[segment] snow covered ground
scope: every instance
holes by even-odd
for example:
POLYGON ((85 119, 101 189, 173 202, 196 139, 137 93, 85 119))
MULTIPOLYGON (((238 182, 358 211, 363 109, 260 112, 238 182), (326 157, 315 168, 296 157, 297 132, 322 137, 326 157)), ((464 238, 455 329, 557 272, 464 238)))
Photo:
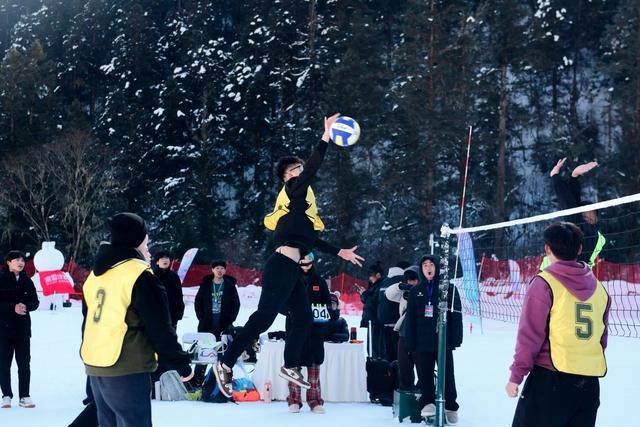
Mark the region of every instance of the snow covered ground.
MULTIPOLYGON (((84 370, 78 354, 80 339, 81 315, 79 307, 75 306, 58 312, 38 311, 33 313, 32 364, 31 394, 38 407, 32 410, 19 408, 14 397, 14 408, 0 411, 0 426, 19 426, 31 427, 67 426, 82 409, 81 401, 84 397, 84 370)), ((492 322, 485 322, 483 335, 475 326, 472 334, 466 329, 463 346, 454 353, 460 408, 460 427, 510 426, 516 401, 507 397, 504 391, 515 341, 515 325, 492 322)), ((399 422, 392 418, 391 408, 368 404, 326 404, 327 413, 323 415, 311 414, 306 406, 301 414, 289 414, 284 402, 270 403, 214 404, 198 402, 159 402, 153 401, 153 422, 156 427, 207 425, 213 426, 223 422, 236 426, 258 425, 262 427, 283 427, 303 424, 307 427, 331 425, 337 427, 357 424, 364 426, 390 426, 399 422)), ((607 354, 609 372, 601 382, 601 404, 597 425, 605 427, 630 424, 630 413, 634 413, 640 393, 639 368, 637 362, 640 351, 640 340, 611 337, 607 354)), ((197 323, 192 305, 188 305, 184 319, 178 326, 178 334, 194 330, 197 323)), ((242 309, 238 323, 242 325, 252 310, 242 309)), ((280 316, 271 330, 283 329, 284 319, 280 316)), ((14 362, 12 376, 15 392, 17 392, 17 371, 14 362)), ((359 319, 348 316, 349 325, 358 326, 359 319)), ((359 337, 364 337, 364 330, 359 330, 359 337)))

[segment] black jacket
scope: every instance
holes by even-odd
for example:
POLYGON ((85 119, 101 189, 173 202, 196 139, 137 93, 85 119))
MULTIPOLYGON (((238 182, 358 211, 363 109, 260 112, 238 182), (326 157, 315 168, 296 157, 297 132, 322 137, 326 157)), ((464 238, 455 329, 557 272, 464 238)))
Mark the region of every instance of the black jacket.
MULTIPOLYGON (((418 266, 427 259, 432 260, 436 266, 436 273, 433 281, 427 281, 420 268, 420 283, 410 290, 409 295, 405 320, 403 325, 404 329, 405 348, 409 352, 438 352, 437 321, 438 317, 439 285, 439 258, 431 255, 422 258, 418 266), (433 317, 425 317, 425 308, 428 303, 431 289, 431 304, 433 308, 433 317)), ((456 290, 454 302, 454 311, 447 310, 447 348, 454 349, 462 345, 463 331, 460 296, 456 290)), ((454 286, 450 285, 448 291, 448 307, 450 307, 454 292, 454 286)))
POLYGON ((12 335, 31 336, 31 321, 29 312, 36 310, 39 306, 39 302, 34 284, 24 271, 19 274, 19 278, 16 282, 16 276, 7 269, 9 268, 5 268, 0 271, 0 334, 5 336, 12 335), (15 311, 15 306, 19 303, 24 303, 27 309, 27 314, 23 315, 18 315, 15 311))
POLYGON ((376 317, 381 325, 395 326, 395 324, 398 320, 400 316, 399 311, 399 303, 386 299, 385 292, 388 287, 403 281, 403 275, 397 275, 399 276, 387 277, 382 280, 378 288, 378 292, 376 298, 377 312, 376 317))
MULTIPOLYGON (((314 322, 308 333, 301 355, 301 360, 302 366, 321 365, 324 360, 324 339, 328 329, 328 322, 324 323, 314 322)), ((306 273, 300 274, 300 280, 307 290, 309 303, 312 305, 323 305, 330 309, 330 293, 325 280, 312 268, 306 273)), ((289 329, 290 325, 290 319, 287 315, 286 328, 289 329)))
POLYGON ((308 206, 306 199, 307 191, 323 161, 328 145, 325 141, 320 141, 311 154, 299 176, 289 179, 284 185, 285 191, 290 201, 289 206, 289 213, 280 218, 274 232, 274 239, 275 247, 285 245, 300 248, 303 256, 308 253, 315 247, 326 253, 336 255, 340 249, 318 238, 318 233, 306 213, 308 206))
POLYGON ((178 274, 168 268, 166 269, 162 269, 155 265, 153 269, 154 273, 160 280, 160 282, 164 285, 167 295, 169 306, 169 311, 172 324, 177 324, 177 322, 183 318, 185 306, 183 298, 182 286, 178 274))
POLYGON ((212 299, 213 283, 213 275, 208 275, 203 278, 196 296, 194 306, 196 314, 199 320, 198 328, 198 332, 209 332, 217 335, 233 324, 238 315, 240 307, 240 302, 236 286, 237 280, 231 276, 224 275, 223 293, 221 303, 220 324, 221 328, 220 331, 213 331, 212 299))
POLYGON ((369 283, 368 287, 360 296, 361 302, 364 304, 363 309, 363 313, 360 327, 368 327, 368 322, 370 321, 377 326, 379 323, 377 316, 377 310, 380 285, 383 279, 382 278, 373 283, 369 283))
MULTIPOLYGON (((571 177, 567 180, 562 179, 558 173, 552 177, 552 182, 559 206, 562 210, 577 207, 583 205, 581 198, 581 187, 579 179, 571 177)), ((575 214, 565 218, 565 220, 574 223, 580 228, 584 235, 583 246, 581 254, 579 255, 578 260, 588 263, 596 246, 598 238, 599 224, 589 224, 583 219, 582 214, 575 214)))
MULTIPOLYGON (((178 371, 181 376, 187 376, 191 373, 190 356, 183 351, 171 322, 169 313, 167 295, 164 287, 156 276, 150 271, 143 271, 135 282, 132 290, 131 301, 126 313, 125 319, 128 329, 125 335, 120 357, 114 366, 109 368, 99 368, 87 366, 87 375, 103 376, 124 375, 143 372, 153 372, 157 366, 154 353, 168 366, 178 371)), ((130 259, 143 259, 140 253, 133 248, 117 246, 109 244, 102 244, 99 248, 92 271, 94 275, 101 276, 118 264, 130 259)), ((95 297, 84 293, 83 312, 86 322, 86 299, 95 297)))

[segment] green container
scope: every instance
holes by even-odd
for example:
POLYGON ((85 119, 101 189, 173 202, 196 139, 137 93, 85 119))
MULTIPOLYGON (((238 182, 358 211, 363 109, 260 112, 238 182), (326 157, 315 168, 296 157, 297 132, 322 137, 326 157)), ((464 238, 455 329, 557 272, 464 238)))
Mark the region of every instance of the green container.
POLYGON ((422 418, 420 414, 422 408, 420 407, 419 400, 420 394, 414 392, 395 390, 394 393, 394 399, 392 408, 394 417, 397 417, 401 424, 405 418, 409 417, 412 423, 422 423, 422 418))

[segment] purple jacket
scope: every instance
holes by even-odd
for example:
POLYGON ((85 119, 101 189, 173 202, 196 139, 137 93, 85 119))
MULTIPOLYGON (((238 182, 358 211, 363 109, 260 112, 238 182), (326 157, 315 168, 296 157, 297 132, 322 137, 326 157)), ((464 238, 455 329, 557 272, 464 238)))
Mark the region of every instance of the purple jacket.
MULTIPOLYGON (((551 362, 549 336, 547 328, 552 299, 551 289, 544 280, 536 276, 532 281, 525 297, 520 318, 515 352, 513 364, 511 366, 510 382, 520 384, 525 376, 537 365, 555 371, 551 362)), ((559 261, 547 267, 546 271, 550 273, 569 289, 571 293, 583 302, 592 296, 595 291, 597 281, 591 270, 584 262, 570 261, 559 261)), ((605 325, 608 325, 608 319, 610 304, 610 298, 604 314, 605 325)), ((606 328, 601 340, 602 347, 606 349, 607 341, 607 330, 606 328)))

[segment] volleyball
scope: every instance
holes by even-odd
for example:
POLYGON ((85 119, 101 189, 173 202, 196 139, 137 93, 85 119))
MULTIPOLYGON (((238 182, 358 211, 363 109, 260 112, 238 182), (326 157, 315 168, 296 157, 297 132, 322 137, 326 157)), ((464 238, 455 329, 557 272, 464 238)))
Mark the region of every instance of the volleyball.
POLYGON ((354 145, 358 141, 360 134, 360 125, 353 119, 346 116, 340 116, 331 127, 330 136, 333 142, 337 145, 343 147, 354 145))

